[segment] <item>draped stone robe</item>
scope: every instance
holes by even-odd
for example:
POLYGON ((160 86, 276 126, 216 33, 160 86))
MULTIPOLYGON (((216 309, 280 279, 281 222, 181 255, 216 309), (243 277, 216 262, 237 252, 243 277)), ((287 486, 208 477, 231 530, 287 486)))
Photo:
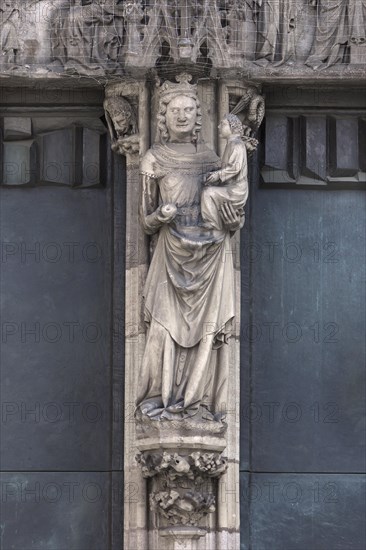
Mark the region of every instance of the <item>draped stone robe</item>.
POLYGON ((145 318, 148 325, 145 351, 140 372, 138 404, 143 412, 154 418, 182 418, 196 414, 202 405, 208 415, 222 410, 225 406, 228 369, 226 342, 234 315, 234 278, 229 231, 208 229, 202 224, 200 208, 200 196, 204 179, 208 173, 220 167, 220 159, 203 144, 198 144, 196 152, 191 154, 171 148, 167 145, 156 145, 147 152, 141 163, 142 186, 141 221, 146 232, 152 234, 159 231, 158 240, 151 263, 144 291, 145 318), (157 222, 154 213, 159 205, 168 203, 177 205, 177 214, 174 220, 168 224, 157 222))
POLYGON ((350 43, 358 45, 364 45, 366 42, 366 0, 354 0, 350 2, 349 9, 350 31, 350 43))
POLYGON ((14 3, 12 6, 0 5, 0 66, 3 62, 8 63, 15 63, 15 53, 19 48, 19 44, 16 23, 19 18, 19 10, 17 4, 14 3))
POLYGON ((318 11, 317 18, 317 27, 312 49, 310 55, 305 63, 315 69, 322 66, 327 67, 332 65, 342 60, 344 53, 344 47, 348 41, 348 18, 347 14, 348 4, 348 0, 317 0, 317 7, 318 11))
POLYGON ((253 0, 253 7, 254 19, 257 24, 257 30, 256 61, 265 60, 279 65, 288 61, 294 61, 296 56, 295 45, 295 37, 296 15, 297 9, 295 0, 253 0))

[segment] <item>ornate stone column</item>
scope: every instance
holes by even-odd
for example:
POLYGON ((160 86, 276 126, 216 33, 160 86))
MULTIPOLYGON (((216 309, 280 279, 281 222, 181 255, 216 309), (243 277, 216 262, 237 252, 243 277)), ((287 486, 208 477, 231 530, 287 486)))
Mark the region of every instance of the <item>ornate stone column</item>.
MULTIPOLYGON (((125 548, 154 549, 239 549, 239 378, 240 294, 239 231, 234 231, 244 224, 243 213, 236 211, 236 225, 230 229, 217 230, 206 223, 194 199, 174 201, 165 199, 177 185, 184 194, 189 183, 203 189, 205 180, 214 168, 225 168, 225 153, 221 163, 214 150, 222 157, 225 147, 224 137, 218 143, 217 124, 231 111, 237 114, 242 137, 247 148, 256 141, 251 137, 263 119, 263 101, 256 88, 237 81, 227 82, 204 81, 192 84, 188 75, 177 75, 177 82, 161 82, 159 87, 145 82, 115 83, 106 87, 105 110, 114 152, 126 156, 126 316, 125 399, 125 548), (178 336, 172 337, 177 311, 176 306, 165 312, 171 298, 162 294, 151 302, 151 292, 159 292, 171 275, 174 284, 180 272, 180 254, 187 255, 198 242, 200 254, 195 251, 191 266, 193 277, 207 286, 196 312, 200 316, 203 307, 212 309, 198 327, 199 343, 186 344, 194 330, 195 315, 183 341, 183 326, 178 326, 178 336), (214 324, 225 318, 225 307, 219 304, 233 299, 235 306, 225 327, 214 324), (172 236, 164 243, 167 226, 166 217, 176 220, 172 236), (204 281, 203 270, 211 269, 212 263, 214 283, 204 281), (164 270, 172 257, 178 267, 168 267, 168 279, 164 278, 164 270), (208 257, 208 251, 220 255, 219 264, 208 257), (194 138, 201 127, 205 145, 194 138), (163 247, 177 246, 179 252, 169 252, 163 247), (184 137, 190 133, 191 116, 193 141, 184 137), (148 279, 144 303, 142 299, 147 275, 148 279), (156 181, 161 186, 157 195, 156 181), (216 291, 210 294, 213 283, 216 291)), ((176 292, 183 286, 183 296, 192 291, 186 278, 178 284, 176 292)))

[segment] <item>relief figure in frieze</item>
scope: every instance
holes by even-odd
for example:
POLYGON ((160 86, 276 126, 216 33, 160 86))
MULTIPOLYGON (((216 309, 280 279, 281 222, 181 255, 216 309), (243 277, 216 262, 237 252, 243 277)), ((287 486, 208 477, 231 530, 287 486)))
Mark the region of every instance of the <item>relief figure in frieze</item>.
POLYGON ((366 43, 366 0, 350 0, 349 9, 350 33, 350 44, 361 45, 366 43))
POLYGON ((315 35, 311 52, 305 63, 314 69, 325 68, 342 61, 345 53, 345 49, 349 39, 348 34, 348 8, 349 0, 310 0, 310 4, 317 9, 317 23, 315 35))
POLYGON ((263 65, 270 63, 274 63, 278 65, 288 62, 294 62, 296 57, 295 44, 295 36, 297 12, 296 4, 295 0, 253 0, 253 15, 257 27, 256 64, 263 65))
POLYGON ((105 68, 115 68, 122 43, 123 35, 122 5, 114 0, 80 0, 68 9, 61 9, 57 20, 53 21, 52 40, 55 58, 64 63, 66 69, 80 71, 98 66, 105 68))
POLYGON ((0 66, 4 64, 16 64, 16 56, 19 49, 18 31, 19 11, 17 3, 12 0, 2 0, 0 7, 0 66))

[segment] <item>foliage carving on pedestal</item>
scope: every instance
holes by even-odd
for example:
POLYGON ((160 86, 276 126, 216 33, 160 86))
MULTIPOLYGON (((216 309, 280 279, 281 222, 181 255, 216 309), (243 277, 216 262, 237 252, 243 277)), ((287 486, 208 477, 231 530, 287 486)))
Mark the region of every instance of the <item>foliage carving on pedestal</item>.
POLYGON ((152 485, 150 493, 150 509, 158 514, 163 521, 164 526, 199 526, 200 522, 209 514, 215 512, 216 508, 215 489, 214 481, 227 471, 227 459, 222 457, 221 453, 196 451, 190 452, 145 451, 139 454, 136 458, 142 469, 143 477, 152 479, 152 485))

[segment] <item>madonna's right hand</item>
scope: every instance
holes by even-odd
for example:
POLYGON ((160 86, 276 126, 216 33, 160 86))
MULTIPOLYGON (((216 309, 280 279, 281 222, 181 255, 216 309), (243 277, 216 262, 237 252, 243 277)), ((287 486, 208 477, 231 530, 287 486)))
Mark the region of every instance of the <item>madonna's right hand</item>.
POLYGON ((160 207, 159 211, 158 218, 162 223, 168 223, 174 219, 177 213, 177 209, 176 205, 172 204, 165 204, 160 207))

